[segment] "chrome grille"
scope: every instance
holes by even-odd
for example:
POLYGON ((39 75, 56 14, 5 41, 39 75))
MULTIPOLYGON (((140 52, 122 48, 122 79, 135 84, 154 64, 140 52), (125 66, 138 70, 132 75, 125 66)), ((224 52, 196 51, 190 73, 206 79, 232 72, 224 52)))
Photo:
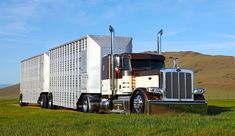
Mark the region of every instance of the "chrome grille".
POLYGON ((166 72, 165 75, 165 85, 166 93, 165 95, 167 99, 192 99, 192 75, 191 73, 183 72, 166 72))

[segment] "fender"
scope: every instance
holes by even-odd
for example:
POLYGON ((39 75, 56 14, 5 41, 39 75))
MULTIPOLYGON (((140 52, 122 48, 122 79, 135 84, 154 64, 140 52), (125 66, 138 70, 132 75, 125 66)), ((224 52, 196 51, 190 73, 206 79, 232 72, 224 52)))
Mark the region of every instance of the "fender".
POLYGON ((146 88, 139 87, 141 88, 136 88, 134 92, 132 93, 130 97, 132 101, 132 99, 133 97, 137 91, 142 91, 145 95, 147 99, 145 100, 161 100, 161 96, 159 95, 157 95, 153 93, 148 92, 146 88))
MULTIPOLYGON (((133 98, 137 91, 139 91, 143 93, 145 98, 145 107, 149 107, 148 106, 146 101, 153 100, 160 100, 161 98, 161 97, 155 94, 148 92, 146 88, 136 88, 134 92, 131 94, 129 103, 130 107, 130 111, 131 111, 133 103, 133 98)), ((145 114, 147 112, 145 108, 145 114)))

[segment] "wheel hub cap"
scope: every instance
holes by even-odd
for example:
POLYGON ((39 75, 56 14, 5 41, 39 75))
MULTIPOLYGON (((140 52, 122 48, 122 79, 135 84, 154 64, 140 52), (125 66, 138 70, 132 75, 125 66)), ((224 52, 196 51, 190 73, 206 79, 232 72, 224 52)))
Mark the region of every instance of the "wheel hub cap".
POLYGON ((83 111, 87 112, 88 107, 87 103, 88 104, 86 99, 83 103, 83 111))
POLYGON ((133 105, 137 113, 138 113, 142 112, 143 106, 143 98, 139 95, 137 95, 134 99, 133 105))

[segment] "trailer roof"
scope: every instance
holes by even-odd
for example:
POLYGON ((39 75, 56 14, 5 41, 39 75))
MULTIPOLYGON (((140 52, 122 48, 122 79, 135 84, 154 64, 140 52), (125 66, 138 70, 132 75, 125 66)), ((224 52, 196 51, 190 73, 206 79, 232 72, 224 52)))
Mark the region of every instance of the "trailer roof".
MULTIPOLYGON (((96 43, 105 47, 109 47, 110 45, 110 36, 100 35, 86 35, 88 36, 84 36, 78 39, 72 40, 60 45, 50 49, 48 50, 50 51, 57 48, 65 46, 71 43, 76 42, 78 41, 89 37, 95 41, 96 43)), ((115 40, 116 39, 114 44, 119 45, 117 46, 125 45, 130 42, 131 42, 132 38, 131 37, 115 36, 115 40)))
POLYGON ((37 57, 41 56, 45 54, 48 54, 48 52, 44 52, 44 53, 39 54, 26 59, 22 60, 21 63, 25 61, 30 60, 37 57))
MULTIPOLYGON (((103 46, 101 47, 110 47, 111 39, 111 37, 110 36, 106 36, 92 35, 88 35, 98 44, 103 46)), ((123 45, 124 47, 132 41, 132 38, 131 37, 115 36, 114 43, 115 48, 123 48, 123 45)))

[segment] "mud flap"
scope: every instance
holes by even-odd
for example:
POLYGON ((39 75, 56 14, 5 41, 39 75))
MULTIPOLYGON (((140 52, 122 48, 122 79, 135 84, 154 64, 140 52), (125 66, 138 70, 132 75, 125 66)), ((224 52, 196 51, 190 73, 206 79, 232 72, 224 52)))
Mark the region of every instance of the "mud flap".
POLYGON ((175 102, 157 101, 149 100, 147 101, 146 102, 146 106, 145 113, 148 114, 170 114, 186 112, 192 113, 203 114, 203 115, 207 114, 207 103, 205 101, 201 101, 185 102, 175 102))

